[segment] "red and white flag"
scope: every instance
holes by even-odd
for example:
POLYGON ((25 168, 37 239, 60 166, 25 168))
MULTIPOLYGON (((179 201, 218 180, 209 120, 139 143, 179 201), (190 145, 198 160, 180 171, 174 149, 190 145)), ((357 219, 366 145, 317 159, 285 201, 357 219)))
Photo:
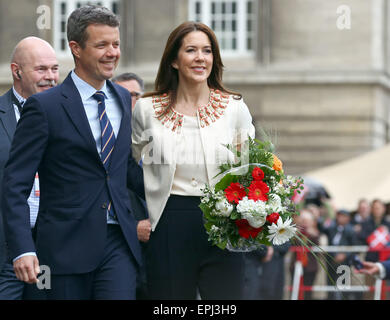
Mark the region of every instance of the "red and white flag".
POLYGON ((383 226, 379 226, 370 236, 367 237, 367 242, 371 250, 380 250, 386 247, 387 245, 390 241, 390 234, 387 228, 383 226))

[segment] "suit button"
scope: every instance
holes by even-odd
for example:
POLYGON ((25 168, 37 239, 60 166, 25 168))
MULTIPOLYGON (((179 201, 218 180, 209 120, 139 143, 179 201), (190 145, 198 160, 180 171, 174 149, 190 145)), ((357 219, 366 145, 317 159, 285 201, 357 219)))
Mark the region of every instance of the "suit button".
POLYGON ((106 178, 107 181, 110 180, 110 176, 108 174, 106 178))
POLYGON ((107 209, 107 204, 105 203, 103 203, 101 207, 103 209, 107 209))

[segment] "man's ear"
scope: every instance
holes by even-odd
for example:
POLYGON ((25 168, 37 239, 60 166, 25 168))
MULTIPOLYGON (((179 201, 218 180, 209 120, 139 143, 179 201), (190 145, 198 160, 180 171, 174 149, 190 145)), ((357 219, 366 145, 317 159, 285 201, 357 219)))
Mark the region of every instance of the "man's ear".
POLYGON ((21 78, 20 72, 20 68, 18 64, 13 62, 12 64, 11 62, 11 71, 15 79, 16 78, 20 80, 21 78))
POLYGON ((73 41, 69 41, 69 44, 68 44, 72 54, 74 56, 77 58, 80 58, 80 54, 81 48, 79 44, 75 41, 71 40, 73 41))

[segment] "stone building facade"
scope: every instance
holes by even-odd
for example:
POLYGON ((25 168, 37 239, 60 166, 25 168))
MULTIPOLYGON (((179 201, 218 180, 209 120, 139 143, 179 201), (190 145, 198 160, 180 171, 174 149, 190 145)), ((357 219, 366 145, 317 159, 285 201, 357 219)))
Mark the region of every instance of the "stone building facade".
MULTIPOLYGON (((122 58, 117 74, 126 71, 136 72, 145 79, 147 89, 152 88, 161 55, 170 31, 181 22, 191 19, 201 20, 214 27, 223 50, 223 59, 225 66, 224 81, 227 87, 242 93, 254 119, 259 134, 262 128, 275 140, 277 153, 283 161, 288 174, 299 174, 356 156, 386 144, 390 138, 389 90, 390 86, 390 4, 388 0, 228 0, 103 0, 95 1, 114 9, 121 17, 121 36, 122 58)), ((19 40, 28 35, 39 36, 49 41, 56 49, 60 62, 61 80, 71 70, 73 62, 66 45, 65 24, 67 16, 73 8, 88 1, 64 0, 17 0, 12 2, 0 0, 0 93, 5 92, 10 86, 9 58, 13 48, 19 40)))

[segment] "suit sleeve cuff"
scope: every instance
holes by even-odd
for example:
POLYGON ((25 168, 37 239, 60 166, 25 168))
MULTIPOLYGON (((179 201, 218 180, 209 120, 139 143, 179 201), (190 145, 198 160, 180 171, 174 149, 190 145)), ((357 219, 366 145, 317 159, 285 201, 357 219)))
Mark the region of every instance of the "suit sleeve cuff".
POLYGON ((386 276, 386 271, 382 263, 377 262, 376 265, 377 265, 379 269, 379 273, 376 277, 380 279, 384 279, 386 276))
POLYGON ((22 254, 13 259, 13 263, 14 262, 19 259, 25 256, 36 256, 36 253, 34 252, 29 252, 22 254))

